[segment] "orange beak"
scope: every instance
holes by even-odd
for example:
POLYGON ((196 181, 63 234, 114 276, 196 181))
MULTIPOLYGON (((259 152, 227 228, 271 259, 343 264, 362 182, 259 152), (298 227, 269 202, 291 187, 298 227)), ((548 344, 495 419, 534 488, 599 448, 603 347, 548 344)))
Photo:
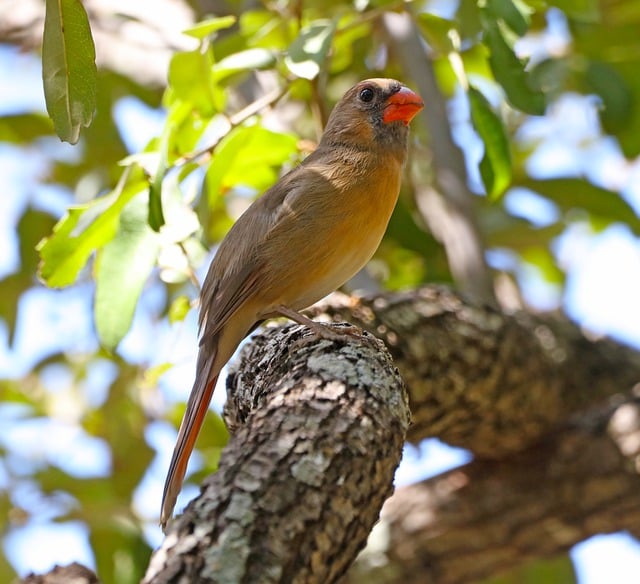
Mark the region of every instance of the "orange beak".
POLYGON ((394 121, 401 121, 407 126, 412 119, 424 106, 422 99, 415 93, 403 85, 400 90, 392 95, 388 98, 384 109, 383 118, 384 123, 388 123, 394 121))

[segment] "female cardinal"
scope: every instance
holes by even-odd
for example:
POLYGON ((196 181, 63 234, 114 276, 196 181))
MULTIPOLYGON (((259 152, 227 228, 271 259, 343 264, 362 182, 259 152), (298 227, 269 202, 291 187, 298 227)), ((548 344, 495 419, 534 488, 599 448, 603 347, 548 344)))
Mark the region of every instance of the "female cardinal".
POLYGON ((360 270, 373 255, 381 241, 399 194, 402 168, 406 157, 409 121, 424 107, 420 97, 397 81, 389 79, 367 79, 350 88, 333 110, 317 149, 251 205, 233 226, 221 243, 202 286, 200 324, 201 337, 195 380, 180 428, 165 484, 160 521, 163 528, 171 515, 184 478, 188 461, 209 405, 218 375, 239 344, 261 321, 277 316, 284 316, 302 324, 323 327, 298 313, 342 285, 360 270))

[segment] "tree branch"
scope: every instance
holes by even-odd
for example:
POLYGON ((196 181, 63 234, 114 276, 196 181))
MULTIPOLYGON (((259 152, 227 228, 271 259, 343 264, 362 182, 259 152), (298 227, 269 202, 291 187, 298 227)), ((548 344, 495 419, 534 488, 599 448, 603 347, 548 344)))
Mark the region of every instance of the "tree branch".
POLYGON ((345 336, 345 344, 304 336, 305 328, 292 325, 256 336, 242 353, 240 366, 228 378, 228 400, 224 415, 234 432, 221 457, 218 472, 207 479, 201 493, 173 523, 161 548, 154 554, 144 583, 176 582, 335 582, 346 570, 364 544, 385 499, 391 494, 393 474, 400 458, 410 415, 402 382, 383 344, 370 336, 355 338, 345 336))
POLYGON ((477 457, 500 458, 530 446, 581 410, 600 404, 614 394, 628 392, 640 379, 640 353, 609 340, 589 341, 576 326, 564 319, 536 316, 529 313, 506 314, 489 307, 469 302, 461 295, 443 287, 426 286, 406 293, 388 293, 357 298, 334 295, 311 311, 316 316, 323 314, 330 320, 347 320, 371 332, 385 341, 407 386, 413 419, 407 438, 414 444, 427 437, 438 437, 450 444, 471 450, 477 457))
POLYGON ((378 567, 360 570, 350 582, 445 584, 469 584, 497 574, 531 559, 558 555, 591 535, 626 530, 640 534, 640 400, 633 398, 624 404, 585 414, 559 432, 550 435, 535 447, 510 458, 508 462, 476 461, 439 476, 399 490, 382 509, 382 524, 388 535, 386 562, 379 561, 378 567))
POLYGON ((99 581, 93 571, 78 563, 73 563, 66 566, 55 566, 48 572, 42 575, 30 574, 21 580, 22 584, 98 584, 99 581))

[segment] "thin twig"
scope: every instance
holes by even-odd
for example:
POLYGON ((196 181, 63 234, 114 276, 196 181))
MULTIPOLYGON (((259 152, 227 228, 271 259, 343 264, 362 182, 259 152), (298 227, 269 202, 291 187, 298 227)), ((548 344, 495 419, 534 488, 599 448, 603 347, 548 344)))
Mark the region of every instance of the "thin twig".
POLYGON ((212 143, 201 149, 178 158, 174 163, 172 168, 179 168, 204 156, 212 154, 219 142, 233 129, 243 123, 266 107, 273 105, 285 96, 288 91, 288 87, 284 87, 275 89, 256 100, 238 112, 227 118, 229 122, 230 128, 224 135, 220 136, 212 143))

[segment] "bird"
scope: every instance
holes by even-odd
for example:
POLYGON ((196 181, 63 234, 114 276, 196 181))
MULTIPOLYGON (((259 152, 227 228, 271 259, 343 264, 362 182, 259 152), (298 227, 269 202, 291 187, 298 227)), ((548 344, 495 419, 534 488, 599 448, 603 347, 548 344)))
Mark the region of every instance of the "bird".
POLYGON ((297 166, 282 176, 278 182, 253 202, 234 224, 221 242, 207 272, 200 294, 199 332, 200 336, 195 379, 181 424, 164 486, 160 522, 163 530, 171 516, 186 473, 187 464, 206 414, 219 373, 243 339, 262 322, 270 318, 285 317, 331 336, 338 332, 299 313, 344 284, 372 258, 385 232, 400 191, 402 171, 407 156, 409 123, 424 106, 423 99, 395 79, 374 78, 361 81, 349 89, 332 110, 317 148, 297 166))

